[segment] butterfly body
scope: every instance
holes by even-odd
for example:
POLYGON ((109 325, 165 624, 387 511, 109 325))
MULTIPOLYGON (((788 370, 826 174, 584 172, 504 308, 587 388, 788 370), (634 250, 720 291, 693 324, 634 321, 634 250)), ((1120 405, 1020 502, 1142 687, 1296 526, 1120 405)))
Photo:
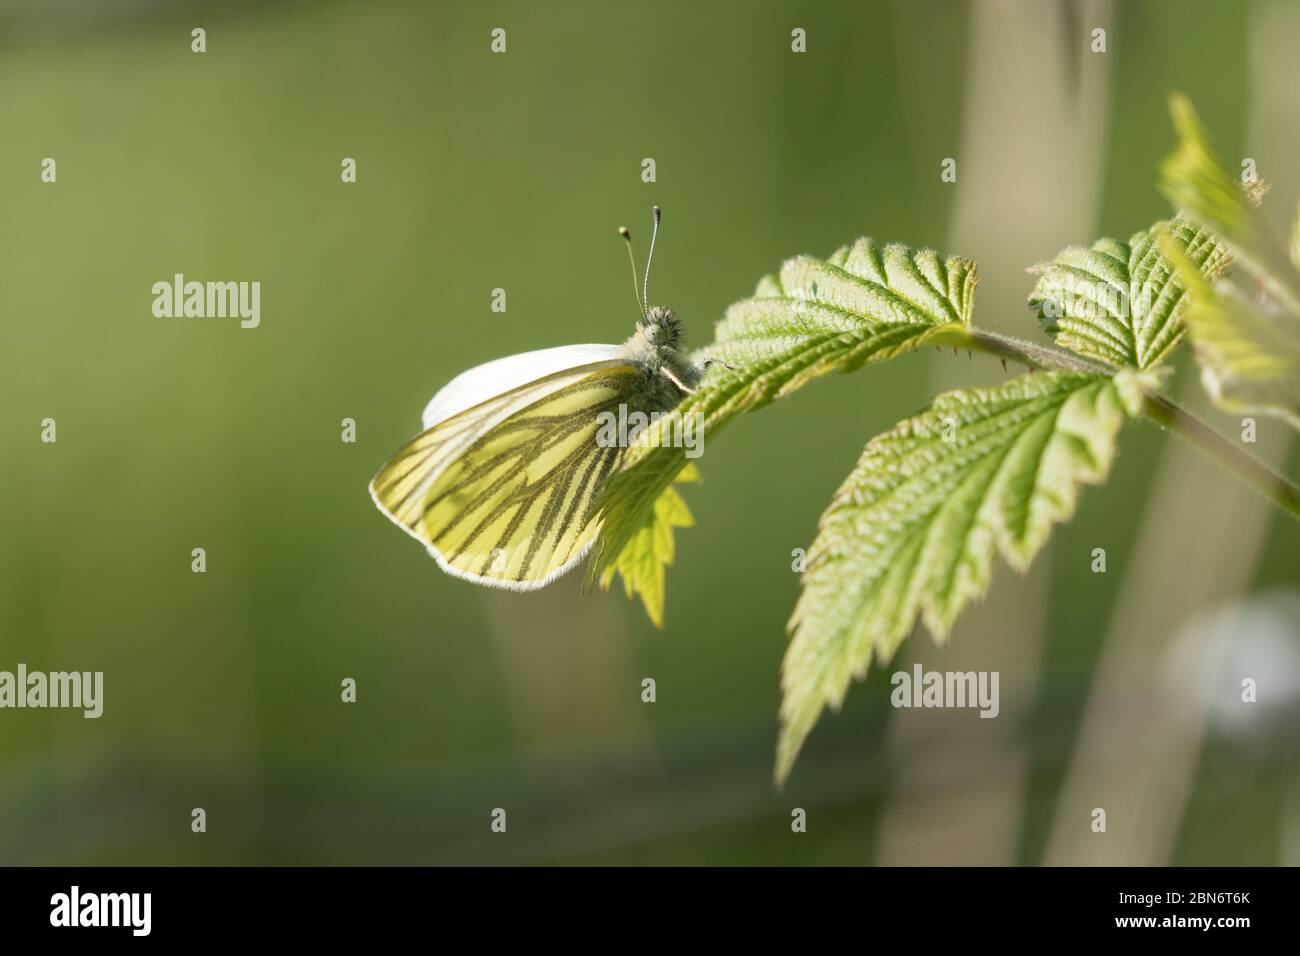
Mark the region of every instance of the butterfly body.
POLYGON ((669 308, 657 306, 650 309, 646 318, 638 323, 636 331, 622 346, 622 352, 628 361, 642 369, 647 381, 646 401, 657 411, 666 411, 679 403, 682 397, 697 386, 704 371, 682 348, 684 336, 680 321, 669 308))

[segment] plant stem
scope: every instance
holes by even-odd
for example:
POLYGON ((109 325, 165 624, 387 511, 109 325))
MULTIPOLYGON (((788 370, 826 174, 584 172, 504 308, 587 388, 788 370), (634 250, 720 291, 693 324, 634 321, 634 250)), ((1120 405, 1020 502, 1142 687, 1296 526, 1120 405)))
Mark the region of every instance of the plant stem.
MULTIPOLYGON (((1216 431, 1210 426, 1157 391, 1144 385, 1142 391, 1144 399, 1143 414, 1231 472, 1293 517, 1300 519, 1300 487, 1216 431)), ((1025 364, 1035 369, 1077 372, 1113 376, 1115 369, 1053 348, 1042 346, 998 333, 972 328, 946 330, 935 339, 937 343, 986 353, 1025 364)))
POLYGON ((955 344, 959 347, 966 347, 1025 364, 1037 369, 1041 369, 1111 375, 1114 370, 1102 364, 1056 349, 1043 346, 1010 336, 981 329, 971 328, 964 331, 967 342, 955 344))
POLYGON ((1296 518, 1300 519, 1300 488, 1203 422, 1167 398, 1153 391, 1144 389, 1144 415, 1190 443, 1200 451, 1240 477, 1259 492, 1296 518))

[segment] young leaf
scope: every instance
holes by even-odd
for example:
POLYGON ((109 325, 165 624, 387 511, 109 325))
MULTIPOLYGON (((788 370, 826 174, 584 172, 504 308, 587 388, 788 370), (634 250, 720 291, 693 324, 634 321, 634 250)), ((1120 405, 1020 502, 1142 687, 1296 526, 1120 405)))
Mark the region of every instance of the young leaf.
POLYGON ((1277 416, 1300 430, 1300 319, 1275 306, 1268 312, 1250 300, 1238 286, 1225 282, 1214 284, 1201 277, 1190 263, 1170 249, 1172 259, 1188 287, 1192 303, 1185 316, 1205 388, 1218 405, 1232 411, 1252 411, 1277 416))
POLYGON ((1208 275, 1219 275, 1229 262, 1226 251, 1207 233, 1184 218, 1177 218, 1133 235, 1127 243, 1102 238, 1089 248, 1068 247, 1052 261, 1030 269, 1040 276, 1028 302, 1044 328, 1060 345, 1118 368, 1148 368, 1160 362, 1185 334, 1180 314, 1185 305, 1184 287, 1160 249, 1158 238, 1166 233, 1196 266, 1208 275))
POLYGON ((1237 261, 1295 313, 1300 313, 1300 279, 1290 265, 1280 242, 1275 240, 1265 220, 1256 208, 1261 191, 1257 183, 1249 194, 1223 168, 1215 156, 1195 110, 1185 96, 1176 94, 1170 97, 1170 109, 1179 138, 1178 147, 1160 166, 1160 186, 1167 198, 1190 219, 1216 235, 1237 261))
POLYGON ((1191 292, 1192 305, 1186 316, 1206 389, 1220 406, 1237 411, 1254 411, 1279 416, 1300 429, 1300 278, 1289 259, 1300 261, 1300 220, 1296 223, 1290 258, 1256 208, 1259 185, 1248 195, 1217 161, 1194 109, 1186 98, 1175 94, 1169 103, 1180 142, 1161 167, 1161 188, 1190 217, 1214 230, 1257 284, 1248 293, 1243 286, 1204 280, 1175 246, 1164 239, 1166 250, 1191 292))
MULTIPOLYGON (((673 563, 675 549, 673 529, 694 526, 694 519, 681 496, 671 485, 663 491, 648 514, 644 523, 630 539, 613 564, 606 568, 600 579, 601 590, 608 590, 616 572, 622 577, 626 595, 629 600, 637 593, 655 627, 662 627, 665 595, 665 568, 673 563)), ((679 483, 699 481, 699 473, 693 465, 689 465, 676 476, 679 483)))
POLYGON ((782 725, 775 776, 781 784, 825 705, 838 710, 852 677, 862 679, 872 658, 887 663, 921 617, 936 639, 943 639, 960 611, 988 588, 995 550, 1017 569, 1024 570, 1044 543, 1053 524, 1071 517, 1080 485, 1101 483, 1115 454, 1115 437, 1127 411, 1135 413, 1141 402, 1135 374, 1123 371, 1114 378, 1086 373, 1033 372, 993 388, 959 390, 940 395, 927 410, 874 438, 820 520, 818 534, 809 552, 803 590, 789 624, 793 636, 782 666, 782 725))
POLYGON ((882 246, 862 238, 824 261, 803 255, 785 262, 779 274, 762 279, 753 297, 733 305, 716 328, 715 343, 699 352, 697 358, 718 361, 699 389, 643 433, 628 454, 624 468, 609 483, 597 505, 603 516, 602 530, 587 571, 589 585, 607 571, 647 519, 653 505, 687 461, 682 450, 669 440, 686 416, 699 416, 703 433, 711 438, 732 418, 786 396, 822 374, 851 371, 868 362, 882 361, 940 337, 945 331, 965 329, 969 322, 977 276, 972 261, 894 245, 882 246))

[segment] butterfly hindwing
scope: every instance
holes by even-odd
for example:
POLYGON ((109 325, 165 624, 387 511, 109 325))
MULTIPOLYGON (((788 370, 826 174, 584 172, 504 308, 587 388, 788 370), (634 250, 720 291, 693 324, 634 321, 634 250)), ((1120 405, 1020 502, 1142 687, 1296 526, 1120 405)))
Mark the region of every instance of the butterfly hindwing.
POLYGON ((520 590, 539 588, 583 560, 599 529, 592 508, 599 490, 616 470, 624 450, 597 444, 598 416, 644 395, 644 371, 625 361, 605 361, 558 373, 494 398, 439 423, 409 442, 372 482, 372 495, 383 511, 426 545, 445 571, 482 583, 520 590))

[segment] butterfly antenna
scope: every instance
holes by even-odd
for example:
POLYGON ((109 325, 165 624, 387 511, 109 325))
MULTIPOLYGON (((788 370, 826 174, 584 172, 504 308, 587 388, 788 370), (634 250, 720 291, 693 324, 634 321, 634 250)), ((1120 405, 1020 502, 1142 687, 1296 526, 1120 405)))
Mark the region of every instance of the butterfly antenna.
MULTIPOLYGON (((638 279, 632 247, 632 241, 630 232, 626 226, 620 226, 618 232, 626 241, 627 247, 633 278, 633 282, 634 300, 637 300, 637 295, 638 279)), ((645 308, 638 299, 637 304, 645 318, 645 308)))
POLYGON ((648 284, 655 246, 655 242, 659 230, 661 218, 661 209, 657 206, 653 206, 653 213, 654 224, 649 254, 642 286, 642 307, 643 315, 648 315, 648 284))

